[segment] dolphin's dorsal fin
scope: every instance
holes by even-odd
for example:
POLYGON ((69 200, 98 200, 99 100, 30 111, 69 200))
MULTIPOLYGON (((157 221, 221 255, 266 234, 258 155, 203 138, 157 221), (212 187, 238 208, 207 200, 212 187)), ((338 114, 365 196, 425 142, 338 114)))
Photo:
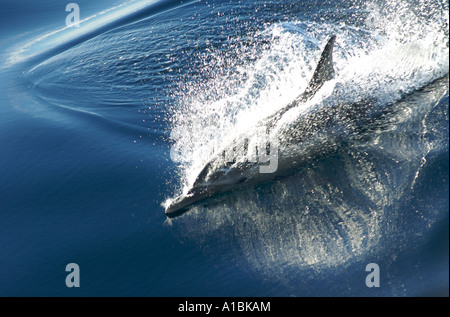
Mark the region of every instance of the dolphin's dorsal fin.
POLYGON ((333 35, 328 41, 322 53, 319 61, 311 80, 308 85, 305 91, 300 97, 301 101, 305 101, 313 96, 321 87, 325 82, 334 78, 333 57, 332 59, 333 47, 336 39, 336 35, 333 35))

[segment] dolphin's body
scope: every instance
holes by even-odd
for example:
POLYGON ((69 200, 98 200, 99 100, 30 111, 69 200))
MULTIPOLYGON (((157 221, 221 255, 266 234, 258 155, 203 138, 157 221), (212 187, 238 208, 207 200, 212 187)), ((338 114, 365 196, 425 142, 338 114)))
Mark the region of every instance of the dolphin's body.
MULTIPOLYGON (((236 152, 236 146, 240 147, 247 153, 251 147, 254 151, 253 158, 259 147, 249 144, 249 135, 243 135, 222 150, 216 153, 213 157, 204 167, 188 192, 174 199, 166 208, 165 212, 168 217, 175 217, 185 212, 193 204, 217 194, 235 189, 245 185, 252 185, 265 182, 287 174, 307 159, 320 153, 309 153, 308 157, 297 157, 296 151, 291 148, 313 135, 305 128, 314 123, 316 127, 315 131, 327 125, 327 121, 323 117, 330 114, 320 112, 302 119, 289 129, 289 133, 278 136, 276 142, 281 150, 275 152, 271 150, 270 156, 262 155, 264 150, 258 152, 264 159, 248 160, 224 159, 229 155, 236 152), (271 157, 278 162, 272 171, 263 171, 271 157)), ((262 127, 268 135, 287 111, 312 98, 325 82, 334 78, 334 72, 332 54, 336 36, 332 36, 326 44, 312 78, 305 91, 292 102, 276 113, 259 122, 257 126, 262 127)), ((325 148, 332 148, 332 146, 315 146, 317 152, 321 152, 325 148)), ((327 144, 333 144, 333 138, 324 138, 327 144)), ((268 141, 267 146, 271 147, 268 141)))
POLYGON ((258 122, 254 130, 264 130, 269 137, 264 143, 259 142, 254 131, 242 135, 216 153, 202 169, 191 188, 185 193, 171 201, 166 208, 165 212, 168 217, 175 217, 185 212, 194 204, 214 195, 242 187, 269 182, 281 177, 287 176, 302 168, 313 159, 322 157, 334 152, 354 138, 358 139, 367 137, 366 131, 374 129, 383 129, 384 124, 399 110, 395 105, 415 92, 426 88, 430 83, 426 84, 421 88, 405 93, 401 97, 386 104, 378 101, 375 97, 361 98, 355 102, 347 103, 344 90, 334 89, 329 99, 333 102, 304 113, 294 113, 294 120, 286 112, 300 110, 297 106, 310 100, 326 82, 334 78, 333 57, 333 48, 336 37, 332 36, 326 44, 312 78, 305 91, 289 104, 274 114, 258 122), (237 159, 235 153, 247 153, 246 159, 237 159), (271 158, 276 162, 276 168, 267 170, 269 161, 271 166, 271 158), (247 159, 255 155, 255 150, 259 155, 259 159, 247 159), (266 151, 276 145, 276 150, 271 149, 268 157, 266 151))

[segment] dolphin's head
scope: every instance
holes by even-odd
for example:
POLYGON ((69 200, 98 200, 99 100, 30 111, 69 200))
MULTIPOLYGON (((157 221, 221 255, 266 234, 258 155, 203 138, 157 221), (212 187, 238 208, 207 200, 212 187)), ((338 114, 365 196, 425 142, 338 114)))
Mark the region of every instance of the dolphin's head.
POLYGON ((213 195, 218 191, 214 190, 215 186, 196 185, 196 186, 191 188, 188 192, 177 197, 172 201, 168 205, 165 210, 166 217, 172 218, 180 215, 187 211, 190 206, 196 203, 213 195))
POLYGON ((205 168, 199 175, 194 183, 187 193, 181 195, 176 198, 166 207, 165 212, 168 217, 173 218, 185 212, 192 205, 196 203, 219 193, 231 190, 249 182, 249 171, 255 170, 247 167, 248 164, 237 164, 235 163, 228 166, 226 165, 218 166, 214 167, 214 164, 208 164, 205 168))

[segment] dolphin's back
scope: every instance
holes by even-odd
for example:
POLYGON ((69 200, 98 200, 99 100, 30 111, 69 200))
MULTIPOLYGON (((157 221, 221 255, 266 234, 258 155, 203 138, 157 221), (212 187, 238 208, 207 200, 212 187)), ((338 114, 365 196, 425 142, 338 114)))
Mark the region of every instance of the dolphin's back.
POLYGON ((310 81, 308 86, 305 91, 301 96, 301 100, 305 101, 313 96, 322 86, 325 82, 334 78, 335 71, 333 65, 333 49, 336 38, 336 35, 333 35, 329 40, 326 45, 321 55, 321 57, 315 70, 312 78, 310 81))
MULTIPOLYGON (((272 116, 278 119, 286 112, 292 108, 296 106, 301 102, 305 102, 309 99, 313 97, 316 93, 323 85, 327 81, 333 79, 335 73, 333 65, 333 54, 334 44, 336 39, 336 35, 333 35, 328 41, 323 50, 321 56, 311 79, 305 91, 301 94, 292 102, 272 116)), ((273 127, 274 123, 271 124, 273 127)))

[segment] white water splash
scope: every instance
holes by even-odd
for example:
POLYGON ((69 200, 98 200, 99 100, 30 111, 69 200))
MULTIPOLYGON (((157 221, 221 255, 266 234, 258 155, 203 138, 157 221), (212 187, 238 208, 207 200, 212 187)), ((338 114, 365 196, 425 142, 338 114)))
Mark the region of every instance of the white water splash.
MULTIPOLYGON (((351 103, 370 98, 377 100, 377 105, 387 106, 404 96, 448 74, 448 34, 445 30, 445 23, 448 30, 448 3, 420 1, 420 7, 411 6, 405 1, 370 3, 364 10, 368 11, 365 28, 331 24, 319 25, 315 22, 297 21, 268 26, 262 33, 270 43, 270 48, 258 51, 246 50, 235 50, 236 57, 215 52, 218 59, 228 58, 227 65, 237 65, 233 74, 227 73, 200 85, 194 84, 184 89, 179 108, 175 111, 171 136, 174 141, 175 160, 180 164, 180 191, 192 184, 199 170, 208 158, 200 153, 213 153, 215 147, 237 136, 266 116, 275 112, 292 100, 304 90, 315 66, 323 44, 331 33, 337 33, 335 56, 336 80, 320 92, 318 96, 283 118, 287 122, 315 107, 325 107, 337 102, 351 103), (244 65, 239 64, 241 59, 256 60, 244 65), (334 88, 333 98, 328 98, 334 88)), ((423 165, 421 160, 426 154, 416 150, 425 147, 429 152, 431 144, 421 138, 422 132, 414 128, 437 101, 433 91, 429 101, 424 93, 415 104, 400 103, 398 113, 370 136, 370 142, 356 142, 337 156, 319 164, 313 163, 300 174, 258 189, 248 189, 210 200, 208 206, 195 206, 179 220, 174 221, 185 235, 207 248, 211 240, 223 247, 234 246, 236 254, 245 258, 255 270, 279 279, 288 286, 298 270, 310 269, 317 273, 323 269, 338 269, 369 254, 381 252, 380 241, 388 237, 398 244, 395 221, 403 215, 397 209, 397 204, 408 195, 412 180, 423 165), (384 227, 387 221, 392 225, 384 227)), ((443 86, 437 93, 448 93, 443 86)))

